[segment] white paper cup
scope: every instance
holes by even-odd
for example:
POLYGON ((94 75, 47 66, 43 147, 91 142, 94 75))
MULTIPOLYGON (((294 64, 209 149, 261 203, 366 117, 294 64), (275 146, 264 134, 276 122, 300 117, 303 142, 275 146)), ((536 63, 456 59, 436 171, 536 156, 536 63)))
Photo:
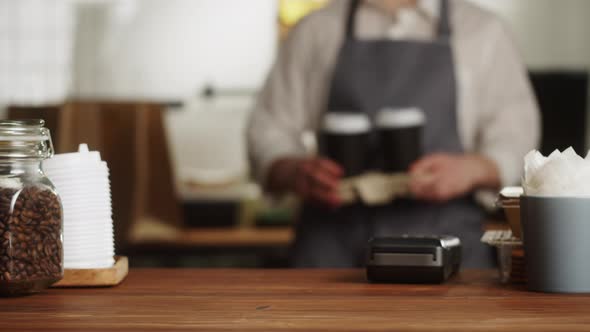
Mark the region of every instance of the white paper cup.
POLYGON ((370 166, 370 161, 369 151, 367 147, 370 141, 370 137, 371 125, 369 117, 364 113, 360 112, 338 112, 332 111, 324 114, 322 128, 319 139, 320 147, 320 153, 324 156, 336 162, 343 168, 345 177, 349 177, 357 175, 367 171, 370 166))

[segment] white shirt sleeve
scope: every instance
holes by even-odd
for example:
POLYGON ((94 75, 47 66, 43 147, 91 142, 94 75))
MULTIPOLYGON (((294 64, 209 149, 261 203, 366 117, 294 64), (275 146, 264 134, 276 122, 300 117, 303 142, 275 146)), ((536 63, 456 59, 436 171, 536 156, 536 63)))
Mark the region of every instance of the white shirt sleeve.
POLYGON ((306 102, 308 98, 305 82, 309 80, 308 69, 310 45, 309 32, 301 31, 307 29, 305 24, 299 24, 289 34, 287 38, 281 45, 277 59, 258 97, 247 127, 247 139, 253 176, 262 184, 265 184, 267 173, 271 164, 279 158, 289 156, 305 155, 306 151, 302 139, 302 135, 309 121, 309 112, 306 102))
POLYGON ((510 35, 501 21, 496 21, 490 28, 489 38, 484 41, 487 45, 487 50, 483 64, 480 79, 484 80, 480 93, 481 99, 482 115, 478 122, 478 132, 476 146, 478 152, 494 160, 499 168, 502 185, 512 185, 519 182, 522 174, 523 166, 523 157, 529 151, 537 147, 540 134, 540 121, 538 107, 530 83, 526 69, 510 35))

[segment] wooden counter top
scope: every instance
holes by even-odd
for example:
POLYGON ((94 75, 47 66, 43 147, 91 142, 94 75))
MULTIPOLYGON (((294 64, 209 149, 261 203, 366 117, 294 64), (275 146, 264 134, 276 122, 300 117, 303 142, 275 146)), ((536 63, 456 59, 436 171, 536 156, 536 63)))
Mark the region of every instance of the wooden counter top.
POLYGON ((498 285, 493 271, 465 271, 449 283, 441 285, 378 285, 365 283, 362 270, 274 270, 202 269, 133 269, 123 284, 115 288, 89 289, 52 289, 37 295, 18 298, 0 298, 0 331, 99 331, 167 331, 180 330, 227 331, 296 331, 473 331, 482 330, 523 331, 575 331, 590 330, 590 295, 566 295, 531 293, 520 287, 498 285))

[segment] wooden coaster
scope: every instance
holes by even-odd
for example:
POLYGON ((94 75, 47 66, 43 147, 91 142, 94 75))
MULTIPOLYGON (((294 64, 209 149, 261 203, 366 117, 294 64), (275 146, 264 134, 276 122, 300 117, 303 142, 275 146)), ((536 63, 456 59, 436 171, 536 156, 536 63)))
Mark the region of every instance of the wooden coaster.
POLYGON ((96 269, 65 269, 63 279, 62 279, 51 287, 100 287, 115 286, 122 282, 128 273, 128 258, 124 256, 115 256, 115 263, 112 268, 96 269))

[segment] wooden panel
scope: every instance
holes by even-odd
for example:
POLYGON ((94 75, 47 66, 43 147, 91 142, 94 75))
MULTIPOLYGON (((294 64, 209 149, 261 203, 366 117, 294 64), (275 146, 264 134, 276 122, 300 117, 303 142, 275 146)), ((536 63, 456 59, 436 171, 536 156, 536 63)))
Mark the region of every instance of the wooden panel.
POLYGON ((98 289, 52 289, 38 295, 0 300, 0 331, 40 330, 79 331, 169 331, 188 330, 217 331, 411 331, 590 331, 590 296, 532 293, 519 287, 498 285, 493 271, 467 271, 445 285, 386 285, 366 284, 362 270, 237 270, 233 269, 197 270, 146 269, 132 270, 128 278, 118 287, 98 289))

